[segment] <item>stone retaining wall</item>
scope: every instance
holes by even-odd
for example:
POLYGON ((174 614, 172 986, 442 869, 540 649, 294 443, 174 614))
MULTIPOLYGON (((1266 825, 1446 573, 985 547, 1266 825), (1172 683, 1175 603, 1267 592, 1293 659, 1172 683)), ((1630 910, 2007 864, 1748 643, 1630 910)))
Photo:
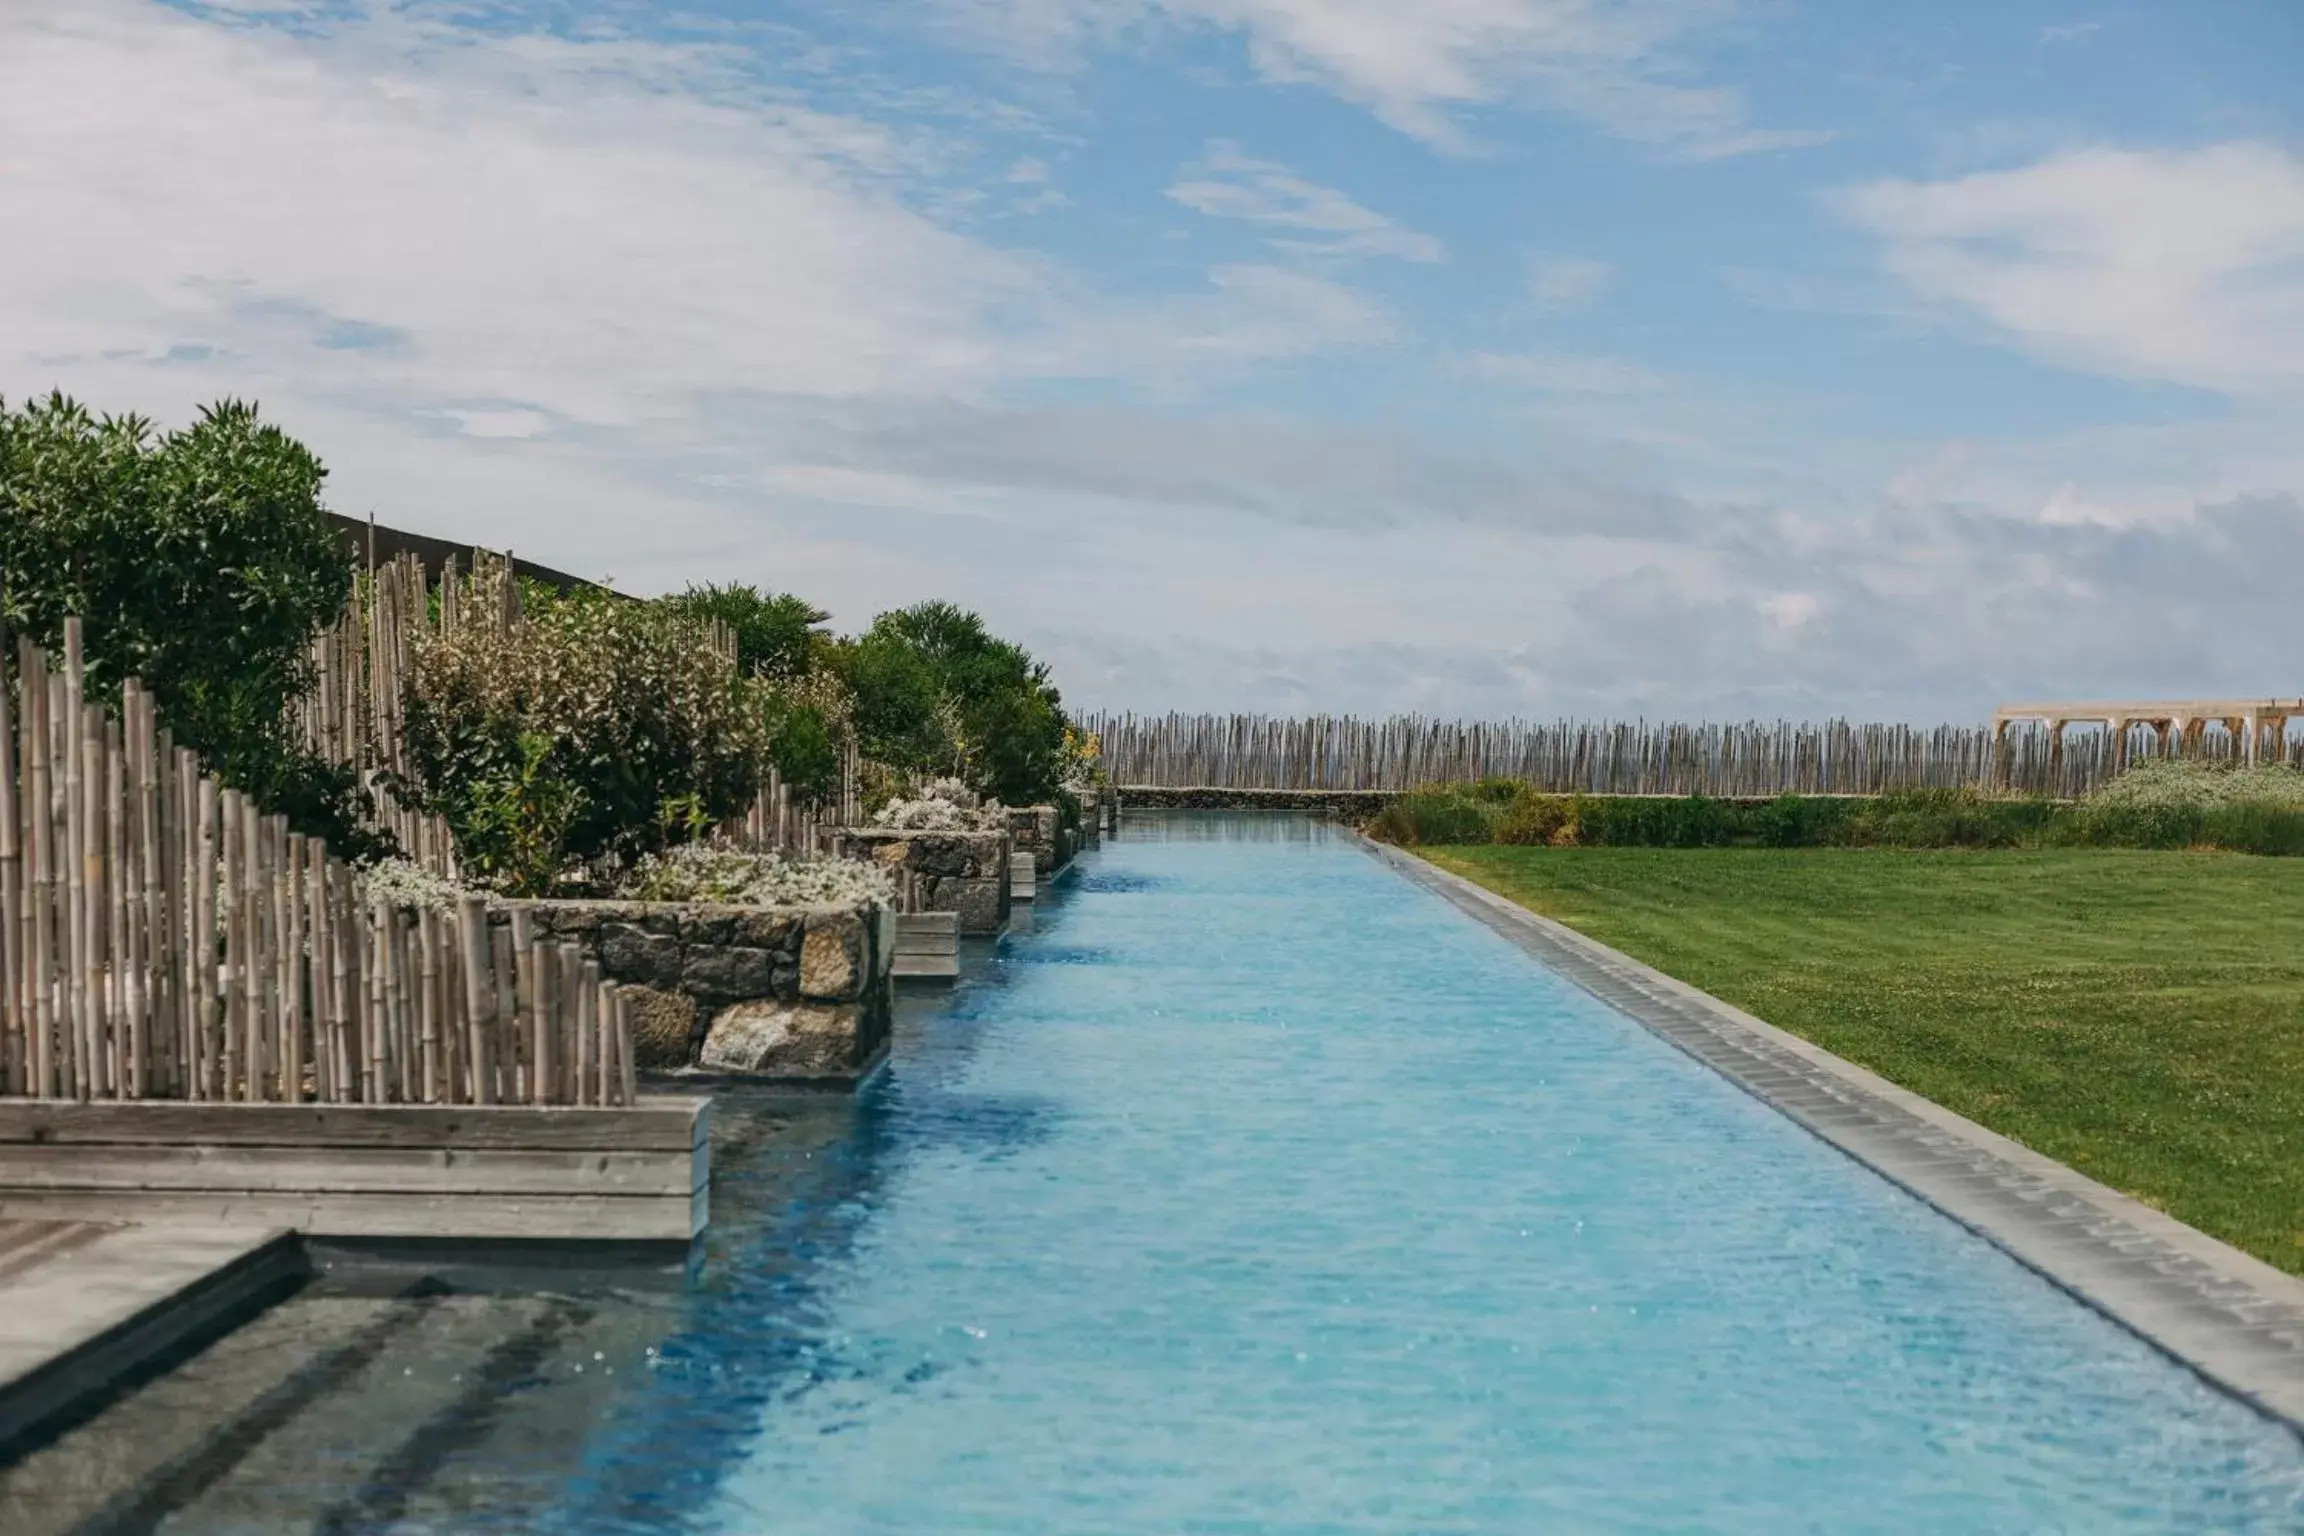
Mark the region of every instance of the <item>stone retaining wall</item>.
POLYGON ((862 908, 747 908, 697 904, 600 901, 538 901, 510 904, 495 919, 508 924, 513 906, 526 910, 538 938, 579 943, 631 1000, 636 1065, 645 1070, 725 1073, 778 1081, 856 1080, 872 1067, 887 1048, 892 1009, 893 911, 876 905, 862 908))
POLYGON ((1071 860, 1078 848, 1078 829, 1064 826, 1061 811, 1053 804, 1030 807, 1010 807, 1008 811, 1010 835, 1017 853, 1032 853, 1038 882, 1044 884, 1071 860))
POLYGON ((966 832, 920 831, 874 828, 848 828, 836 832, 835 850, 840 857, 875 863, 901 884, 907 874, 918 878, 921 910, 956 912, 962 935, 995 937, 1006 927, 1010 909, 1010 891, 1007 877, 1010 842, 1005 831, 966 832))

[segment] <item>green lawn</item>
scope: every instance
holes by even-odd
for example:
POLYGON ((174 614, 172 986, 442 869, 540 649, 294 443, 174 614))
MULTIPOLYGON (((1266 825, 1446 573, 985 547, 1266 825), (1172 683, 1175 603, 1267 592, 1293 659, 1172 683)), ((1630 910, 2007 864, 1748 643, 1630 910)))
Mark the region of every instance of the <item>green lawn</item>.
POLYGON ((1429 858, 2295 1273, 2304 1273, 2304 860, 2160 851, 1936 852, 1460 847, 1418 850, 1429 858))

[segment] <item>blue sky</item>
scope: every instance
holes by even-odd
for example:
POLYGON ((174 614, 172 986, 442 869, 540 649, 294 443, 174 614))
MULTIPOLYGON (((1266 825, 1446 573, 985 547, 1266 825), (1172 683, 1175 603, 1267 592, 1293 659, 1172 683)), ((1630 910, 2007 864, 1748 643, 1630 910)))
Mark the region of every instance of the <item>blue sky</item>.
POLYGON ((1071 699, 1099 707, 1972 719, 2010 695, 2304 691, 2293 637, 2304 520, 2304 11, 2295 3, 1831 5, 1774 0, 883 0, 870 4, 25 0, 0 10, 0 395, 64 387, 101 406, 178 419, 217 394, 252 396, 323 453, 337 507, 611 576, 636 591, 733 578, 814 594, 848 626, 925 595, 964 601, 1050 658, 1071 699))

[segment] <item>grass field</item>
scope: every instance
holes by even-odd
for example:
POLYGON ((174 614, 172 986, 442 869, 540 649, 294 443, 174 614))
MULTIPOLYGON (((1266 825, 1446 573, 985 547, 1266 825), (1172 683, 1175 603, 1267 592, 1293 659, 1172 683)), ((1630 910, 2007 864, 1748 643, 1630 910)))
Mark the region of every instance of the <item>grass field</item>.
POLYGON ((1419 849, 1427 857, 2290 1271, 2304 1275, 2304 860, 2174 851, 1922 852, 1480 846, 1419 849))

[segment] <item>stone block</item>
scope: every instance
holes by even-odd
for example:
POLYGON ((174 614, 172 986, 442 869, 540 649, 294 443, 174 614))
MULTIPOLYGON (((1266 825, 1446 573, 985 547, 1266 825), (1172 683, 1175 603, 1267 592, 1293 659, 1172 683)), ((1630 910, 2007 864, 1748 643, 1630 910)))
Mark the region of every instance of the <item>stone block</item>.
POLYGON ((939 881, 929 901, 930 910, 956 912, 961 933, 972 936, 997 936, 1008 919, 1009 887, 1006 880, 994 877, 979 878, 955 878, 939 881))
POLYGON ((736 909, 712 906, 683 906, 678 909, 679 936, 683 946, 689 948, 726 946, 743 942, 738 936, 739 919, 736 909))
POLYGON ((735 914, 733 943, 796 958, 801 937, 801 921, 797 915, 786 912, 741 911, 735 914))
POLYGON ((812 912, 807 916, 799 966, 799 984, 802 997, 825 1001, 846 1001, 857 996, 867 976, 866 937, 861 919, 855 911, 812 912))
POLYGON ((602 922, 597 935, 597 953, 605 975, 621 983, 636 983, 668 990, 677 989, 682 981, 681 950, 677 938, 622 922, 602 922))
POLYGON ((687 1066, 693 1053, 699 1012, 694 1001, 683 993, 632 984, 621 991, 628 1004, 632 1028, 635 1066, 644 1070, 666 1070, 687 1066))
POLYGON ((772 996, 774 953, 764 949, 729 946, 712 947, 692 946, 686 950, 680 976, 681 989, 707 1004, 763 999, 772 996))
POLYGON ((740 1003, 725 1009, 714 1019, 698 1063, 706 1069, 777 1077, 835 1077, 849 1075, 857 1065, 865 1010, 857 1004, 781 1003, 740 1003))

